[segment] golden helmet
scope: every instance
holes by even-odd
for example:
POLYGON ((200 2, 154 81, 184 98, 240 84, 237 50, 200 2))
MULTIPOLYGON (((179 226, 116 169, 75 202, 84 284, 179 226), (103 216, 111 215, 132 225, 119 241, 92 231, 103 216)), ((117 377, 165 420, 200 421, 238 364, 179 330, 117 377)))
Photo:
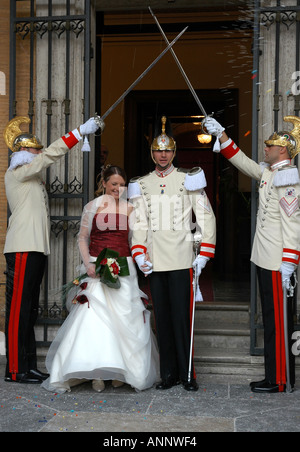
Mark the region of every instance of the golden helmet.
POLYGON ((30 119, 25 116, 17 116, 10 120, 6 126, 3 134, 5 142, 8 148, 13 152, 19 151, 21 147, 29 148, 42 149, 43 146, 38 138, 34 135, 30 133, 21 131, 20 124, 25 123, 30 123, 30 119))
POLYGON ((153 151, 155 151, 160 150, 158 151, 169 150, 174 151, 173 160, 175 156, 176 152, 176 143, 174 139, 166 134, 166 124, 167 120, 166 116, 162 116, 161 120, 162 126, 162 130, 161 134, 154 138, 154 139, 151 146, 151 154, 152 160, 156 163, 153 156, 153 151))
POLYGON ((291 160, 300 152, 300 118, 296 116, 287 116, 283 118, 285 122, 291 122, 294 127, 291 132, 285 131, 275 132, 271 135, 269 139, 264 142, 268 146, 276 145, 278 146, 287 147, 291 160))

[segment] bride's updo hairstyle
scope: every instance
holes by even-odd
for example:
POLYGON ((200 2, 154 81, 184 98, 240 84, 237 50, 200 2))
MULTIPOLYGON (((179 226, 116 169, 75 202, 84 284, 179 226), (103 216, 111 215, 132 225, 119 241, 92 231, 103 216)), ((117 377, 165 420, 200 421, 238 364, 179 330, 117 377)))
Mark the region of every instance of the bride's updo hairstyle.
POLYGON ((117 175, 121 176, 124 180, 126 185, 127 179, 127 178, 126 174, 124 170, 118 166, 107 165, 106 167, 102 169, 101 173, 99 173, 96 179, 97 189, 95 192, 96 197, 100 196, 104 194, 105 190, 103 186, 103 182, 108 182, 108 181, 112 175, 117 175))

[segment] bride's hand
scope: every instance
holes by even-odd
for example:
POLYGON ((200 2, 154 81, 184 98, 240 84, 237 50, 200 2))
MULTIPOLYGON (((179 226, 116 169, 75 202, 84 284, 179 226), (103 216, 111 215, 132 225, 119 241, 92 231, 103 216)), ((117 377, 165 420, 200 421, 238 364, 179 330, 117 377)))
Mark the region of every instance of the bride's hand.
POLYGON ((89 264, 87 268, 87 273, 89 277, 94 278, 96 277, 95 266, 94 264, 89 264))

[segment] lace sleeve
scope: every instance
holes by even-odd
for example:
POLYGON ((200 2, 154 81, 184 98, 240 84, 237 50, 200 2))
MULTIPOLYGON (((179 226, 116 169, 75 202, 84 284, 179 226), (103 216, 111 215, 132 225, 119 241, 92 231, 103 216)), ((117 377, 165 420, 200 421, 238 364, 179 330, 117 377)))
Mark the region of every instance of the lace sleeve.
POLYGON ((84 207, 81 219, 80 228, 78 236, 78 245, 82 261, 87 269, 91 261, 89 252, 90 236, 92 226, 92 222, 95 214, 97 210, 97 199, 89 203, 84 207))

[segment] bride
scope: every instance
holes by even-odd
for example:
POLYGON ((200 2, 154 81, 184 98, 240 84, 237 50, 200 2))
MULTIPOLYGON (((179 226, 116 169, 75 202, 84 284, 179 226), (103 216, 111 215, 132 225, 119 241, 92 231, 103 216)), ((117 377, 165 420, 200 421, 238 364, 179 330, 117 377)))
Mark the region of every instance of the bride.
POLYGON ((105 169, 96 196, 103 190, 105 194, 100 195, 84 207, 78 239, 78 244, 82 260, 81 274, 87 273, 87 277, 81 280, 79 286, 69 292, 67 302, 70 312, 49 349, 46 360, 46 366, 50 375, 42 384, 45 389, 60 393, 70 391, 71 387, 87 380, 92 380, 93 389, 99 392, 105 388, 105 380, 111 380, 114 387, 127 383, 137 390, 149 388, 159 380, 158 353, 155 339, 150 326, 150 312, 146 310, 140 296, 144 295, 139 289, 135 264, 130 256, 129 235, 129 217, 133 218, 134 214, 132 206, 121 195, 125 190, 126 176, 123 170, 116 166, 110 166, 105 169), (118 252, 121 257, 126 255, 130 276, 119 276, 121 286, 119 289, 109 287, 100 281, 93 262, 105 247, 118 252))

